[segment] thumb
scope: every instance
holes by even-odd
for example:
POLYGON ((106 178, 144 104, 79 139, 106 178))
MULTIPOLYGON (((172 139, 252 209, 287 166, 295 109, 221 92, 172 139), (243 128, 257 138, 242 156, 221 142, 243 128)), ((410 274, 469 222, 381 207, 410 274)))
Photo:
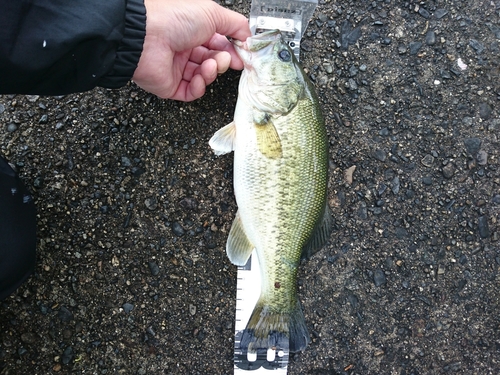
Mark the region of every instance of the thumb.
POLYGON ((211 10, 211 15, 216 28, 215 32, 219 34, 229 36, 237 40, 246 40, 246 38, 251 36, 251 32, 249 26, 247 18, 241 14, 225 8, 212 1, 211 2, 214 6, 211 10))

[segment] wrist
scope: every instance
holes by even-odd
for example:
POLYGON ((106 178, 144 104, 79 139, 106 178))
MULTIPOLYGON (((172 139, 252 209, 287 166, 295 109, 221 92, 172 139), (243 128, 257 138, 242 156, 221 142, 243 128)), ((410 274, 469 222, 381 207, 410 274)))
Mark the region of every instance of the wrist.
POLYGON ((114 64, 110 72, 99 81, 98 85, 107 88, 118 88, 125 85, 132 77, 138 65, 143 49, 146 31, 146 9, 144 4, 144 0, 127 0, 124 25, 123 36, 120 44, 117 49, 114 64))

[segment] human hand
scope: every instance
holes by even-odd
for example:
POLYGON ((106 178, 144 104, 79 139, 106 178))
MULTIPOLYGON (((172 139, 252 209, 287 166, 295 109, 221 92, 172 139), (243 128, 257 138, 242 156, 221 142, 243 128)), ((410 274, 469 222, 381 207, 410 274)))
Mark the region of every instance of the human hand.
POLYGON ((143 51, 133 78, 138 86, 162 98, 168 98, 183 101, 192 101, 204 95, 206 87, 216 79, 217 75, 225 72, 229 67, 233 69, 243 69, 243 64, 225 35, 231 36, 235 39, 244 40, 251 35, 246 17, 223 7, 211 0, 145 0, 146 12, 146 36, 144 42, 143 51))

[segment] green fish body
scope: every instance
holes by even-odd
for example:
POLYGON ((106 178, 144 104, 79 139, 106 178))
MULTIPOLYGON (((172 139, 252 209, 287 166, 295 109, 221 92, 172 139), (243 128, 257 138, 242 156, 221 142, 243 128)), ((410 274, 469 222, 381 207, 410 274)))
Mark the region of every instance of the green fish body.
POLYGON ((297 272, 301 258, 307 258, 322 247, 329 237, 332 225, 331 212, 327 203, 328 144, 324 122, 314 89, 289 47, 283 40, 279 31, 272 31, 248 38, 246 42, 235 41, 235 47, 245 64, 245 68, 240 79, 239 94, 233 122, 216 132, 210 141, 211 146, 218 155, 234 150, 234 188, 238 210, 229 235, 226 248, 229 259, 234 265, 244 265, 255 247, 261 271, 261 294, 241 339, 241 348, 250 352, 275 347, 286 349, 295 352, 304 350, 310 340, 300 303, 297 296, 297 272))

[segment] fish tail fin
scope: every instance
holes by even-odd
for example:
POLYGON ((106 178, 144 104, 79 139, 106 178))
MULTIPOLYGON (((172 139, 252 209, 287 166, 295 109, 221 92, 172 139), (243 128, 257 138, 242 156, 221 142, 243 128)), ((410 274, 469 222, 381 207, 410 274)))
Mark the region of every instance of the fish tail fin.
POLYGON ((309 333, 305 322, 305 318, 303 312, 302 307, 299 301, 297 301, 297 306, 293 313, 290 316, 290 324, 289 328, 290 332, 290 352, 294 353, 304 351, 310 341, 309 333))
POLYGON ((274 312, 271 307, 261 303, 259 301, 256 306, 247 325, 241 336, 240 347, 243 352, 255 352, 272 348, 287 350, 292 353, 303 351, 310 341, 309 336, 300 302, 298 300, 295 307, 292 311, 284 312, 274 312))

